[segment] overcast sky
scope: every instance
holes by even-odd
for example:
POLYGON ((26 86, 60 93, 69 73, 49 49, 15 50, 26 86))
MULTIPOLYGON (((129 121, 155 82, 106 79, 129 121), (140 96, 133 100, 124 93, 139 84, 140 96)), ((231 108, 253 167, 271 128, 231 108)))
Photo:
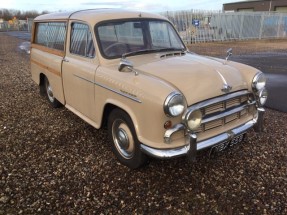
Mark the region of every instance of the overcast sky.
POLYGON ((25 11, 32 10, 36 10, 40 12, 47 10, 51 12, 62 10, 60 11, 66 11, 82 9, 93 8, 117 8, 132 9, 146 11, 156 12, 178 10, 202 9, 207 10, 221 10, 223 3, 235 2, 237 0, 171 0, 1 0, 0 8, 15 9, 25 11))

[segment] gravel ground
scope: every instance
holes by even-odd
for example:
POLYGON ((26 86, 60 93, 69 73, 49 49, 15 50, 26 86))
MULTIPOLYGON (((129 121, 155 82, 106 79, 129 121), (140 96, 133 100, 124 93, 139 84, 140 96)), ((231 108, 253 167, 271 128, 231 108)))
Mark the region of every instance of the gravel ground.
POLYGON ((246 140, 241 144, 237 145, 214 158, 210 159, 205 152, 200 155, 196 163, 188 164, 185 158, 181 158, 165 161, 151 160, 148 166, 138 170, 131 170, 119 164, 111 152, 107 142, 107 133, 105 129, 97 130, 92 127, 64 108, 58 109, 51 108, 45 99, 39 95, 38 87, 31 81, 30 74, 29 57, 16 49, 21 40, 11 38, 0 32, 0 93, 1 99, 0 110, 0 214, 153 214, 283 214, 287 214, 287 150, 286 146, 287 114, 267 109, 264 132, 260 134, 250 131, 246 140))

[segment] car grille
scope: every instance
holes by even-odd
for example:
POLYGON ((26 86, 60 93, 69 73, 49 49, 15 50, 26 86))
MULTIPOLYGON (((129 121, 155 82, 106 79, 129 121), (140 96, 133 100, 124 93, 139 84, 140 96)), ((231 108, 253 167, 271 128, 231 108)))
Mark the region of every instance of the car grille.
POLYGON ((236 120, 240 119, 245 116, 249 114, 253 108, 255 106, 256 102, 252 93, 245 90, 219 97, 202 102, 190 107, 189 109, 200 109, 203 115, 202 122, 201 126, 194 132, 196 133, 205 132, 231 123, 236 120))

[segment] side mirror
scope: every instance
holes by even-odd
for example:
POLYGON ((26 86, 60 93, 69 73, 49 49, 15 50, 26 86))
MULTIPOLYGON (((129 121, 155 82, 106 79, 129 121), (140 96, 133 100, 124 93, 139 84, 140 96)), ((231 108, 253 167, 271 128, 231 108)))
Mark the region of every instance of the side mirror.
POLYGON ((130 61, 126 59, 122 58, 120 61, 120 63, 118 69, 120 72, 133 72, 133 70, 135 73, 135 75, 139 75, 138 74, 136 71, 134 71, 133 66, 133 63, 130 61))
POLYGON ((25 52, 27 53, 25 54, 30 54, 31 50, 31 43, 29 42, 23 42, 19 45, 19 49, 25 52))
POLYGON ((229 48, 227 51, 226 61, 228 61, 229 58, 232 54, 232 48, 229 48))

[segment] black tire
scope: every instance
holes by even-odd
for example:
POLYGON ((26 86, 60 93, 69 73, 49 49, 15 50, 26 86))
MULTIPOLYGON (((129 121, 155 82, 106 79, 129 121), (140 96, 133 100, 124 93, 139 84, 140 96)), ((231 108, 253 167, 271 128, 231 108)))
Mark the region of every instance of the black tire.
POLYGON ((144 165, 147 161, 147 157, 140 149, 140 143, 137 138, 133 123, 131 119, 127 113, 122 110, 118 109, 114 109, 110 114, 108 120, 108 131, 111 147, 113 152, 116 156, 119 161, 124 165, 132 169, 138 168, 144 165))
POLYGON ((45 92, 45 96, 47 97, 47 99, 52 106, 52 107, 57 108, 62 106, 62 104, 54 97, 52 88, 47 77, 45 77, 44 82, 44 86, 40 87, 40 93, 42 89, 42 92, 44 88, 45 92))

